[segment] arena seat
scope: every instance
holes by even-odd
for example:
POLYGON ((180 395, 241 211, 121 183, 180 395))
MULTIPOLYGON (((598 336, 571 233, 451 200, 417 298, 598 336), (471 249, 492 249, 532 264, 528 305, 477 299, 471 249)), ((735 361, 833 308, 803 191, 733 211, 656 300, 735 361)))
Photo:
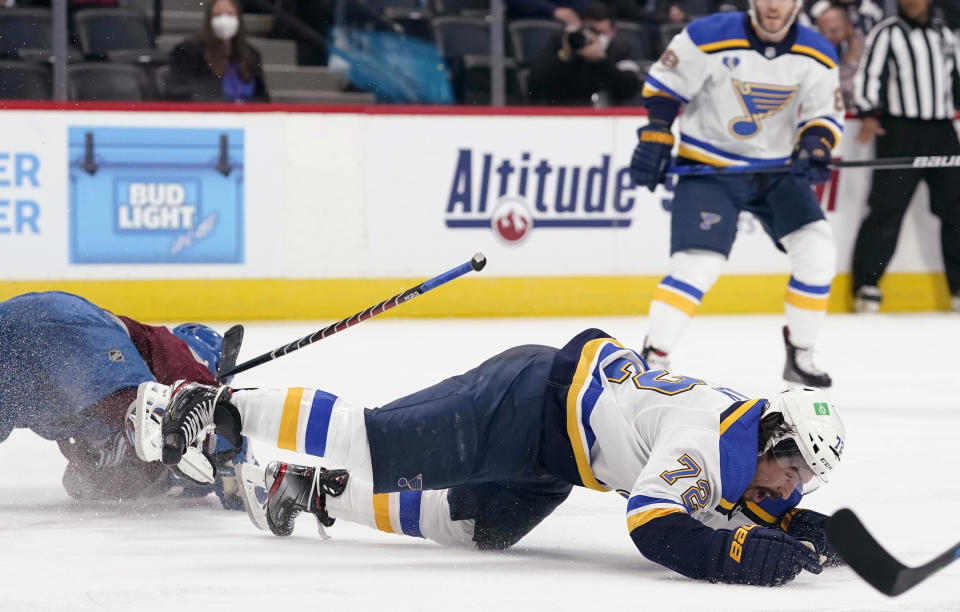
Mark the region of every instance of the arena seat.
POLYGON ((134 65, 105 62, 86 62, 67 66, 68 99, 76 101, 140 101, 153 99, 154 95, 144 70, 134 65))
POLYGON ((5 61, 0 61, 0 99, 23 99, 42 100, 51 98, 51 76, 48 66, 18 61, 5 61))

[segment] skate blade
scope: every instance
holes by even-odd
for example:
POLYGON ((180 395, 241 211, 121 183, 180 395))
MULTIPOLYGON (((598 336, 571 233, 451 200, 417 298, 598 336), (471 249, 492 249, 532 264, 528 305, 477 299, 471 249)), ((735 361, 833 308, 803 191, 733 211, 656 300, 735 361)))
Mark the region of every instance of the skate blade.
POLYGON ((161 433, 161 419, 169 399, 169 387, 160 385, 154 382, 145 382, 140 384, 138 388, 134 418, 134 444, 137 457, 146 462, 160 461, 162 444, 161 433), (166 395, 163 390, 167 391, 166 395))
POLYGON ((189 479, 201 484, 210 484, 214 483, 214 470, 212 465, 207 458, 198 448, 191 446, 186 451, 177 466, 178 470, 189 479))
POLYGON ((267 491, 265 487, 265 469, 261 466, 245 462, 236 466, 236 472, 245 509, 252 523, 258 528, 265 531, 270 531, 266 516, 267 491))

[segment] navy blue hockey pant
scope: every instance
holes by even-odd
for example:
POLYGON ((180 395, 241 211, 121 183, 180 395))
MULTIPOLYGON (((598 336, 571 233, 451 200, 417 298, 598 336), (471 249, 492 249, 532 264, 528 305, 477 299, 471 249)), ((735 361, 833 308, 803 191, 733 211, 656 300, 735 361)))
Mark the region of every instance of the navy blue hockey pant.
POLYGON ((807 224, 824 218, 823 212, 808 183, 790 173, 684 176, 678 181, 671 209, 671 253, 695 249, 709 250, 728 256, 736 236, 740 213, 745 210, 751 212, 778 247, 780 239, 807 224))
POLYGON ((540 452, 544 426, 544 398, 547 380, 557 348, 527 344, 500 353, 471 370, 378 408, 364 411, 372 463, 375 494, 405 490, 413 482, 422 482, 422 489, 447 489, 452 519, 475 519, 474 540, 479 548, 505 548, 511 546, 550 513, 568 496, 573 485, 543 471, 540 452))

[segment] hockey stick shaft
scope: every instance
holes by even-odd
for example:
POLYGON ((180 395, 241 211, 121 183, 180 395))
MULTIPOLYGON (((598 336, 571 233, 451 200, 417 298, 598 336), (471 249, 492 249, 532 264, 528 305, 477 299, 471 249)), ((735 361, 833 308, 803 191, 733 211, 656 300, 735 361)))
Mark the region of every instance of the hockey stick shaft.
MULTIPOLYGON (((960 167, 960 155, 934 155, 928 156, 881 158, 866 160, 833 161, 828 164, 829 168, 838 169, 848 168, 915 169, 946 168, 960 167)), ((791 166, 787 164, 764 162, 735 166, 683 165, 672 164, 666 173, 677 175, 748 174, 765 173, 782 173, 791 171, 791 166)))
POLYGON ((916 567, 905 566, 884 549, 870 533, 856 515, 850 509, 840 509, 827 522, 827 535, 830 542, 840 555, 857 574, 879 591, 891 597, 899 595, 920 583, 936 572, 960 557, 960 543, 956 544, 929 562, 916 567))
POLYGON ((477 253, 471 260, 390 298, 297 340, 237 365, 220 374, 220 379, 245 371, 294 351, 339 332, 380 314, 461 276, 471 271, 481 271, 486 264, 486 257, 481 253, 477 253))

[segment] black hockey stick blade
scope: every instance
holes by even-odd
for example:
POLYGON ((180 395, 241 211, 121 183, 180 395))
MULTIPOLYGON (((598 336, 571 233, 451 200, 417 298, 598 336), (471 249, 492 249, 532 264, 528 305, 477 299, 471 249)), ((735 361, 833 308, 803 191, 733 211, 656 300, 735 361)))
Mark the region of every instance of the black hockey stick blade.
POLYGON ((243 337, 244 331, 243 326, 238 324, 233 326, 224 333, 222 342, 221 353, 221 358, 217 368, 217 378, 218 382, 223 382, 221 373, 227 372, 236 365, 243 337))
POLYGON ((932 560, 917 567, 909 567, 901 563, 885 550, 867 530, 855 513, 848 509, 840 509, 830 518, 826 525, 828 539, 839 554, 857 574, 879 591, 891 597, 897 596, 917 585, 936 572, 960 557, 960 542, 932 560))

